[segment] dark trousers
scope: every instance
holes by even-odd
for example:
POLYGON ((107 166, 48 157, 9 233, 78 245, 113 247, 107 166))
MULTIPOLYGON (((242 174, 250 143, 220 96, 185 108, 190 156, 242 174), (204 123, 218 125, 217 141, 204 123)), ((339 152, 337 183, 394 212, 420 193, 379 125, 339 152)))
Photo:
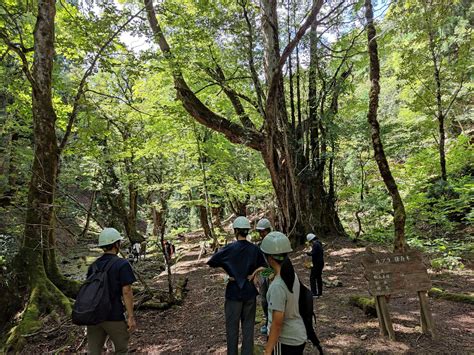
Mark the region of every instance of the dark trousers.
POLYGON ((254 330, 256 310, 256 298, 250 300, 244 301, 225 300, 226 338, 227 336, 227 355, 238 355, 239 327, 242 323, 242 342, 241 355, 253 355, 254 339, 254 330))
POLYGON ((318 295, 318 296, 322 295, 322 288, 323 284, 322 279, 322 272, 324 265, 325 264, 320 264, 322 265, 317 265, 312 267, 311 269, 310 278, 310 285, 311 291, 313 295, 318 295))
POLYGON ((105 321, 96 325, 87 326, 88 354, 91 355, 100 355, 102 352, 104 344, 108 335, 112 341, 114 346, 114 354, 127 354, 128 352, 129 333, 127 329, 127 323, 124 321, 105 321))
POLYGON ((306 343, 300 344, 302 345, 294 346, 286 345, 279 342, 278 342, 274 349, 272 353, 274 355, 302 355, 305 347, 306 343))

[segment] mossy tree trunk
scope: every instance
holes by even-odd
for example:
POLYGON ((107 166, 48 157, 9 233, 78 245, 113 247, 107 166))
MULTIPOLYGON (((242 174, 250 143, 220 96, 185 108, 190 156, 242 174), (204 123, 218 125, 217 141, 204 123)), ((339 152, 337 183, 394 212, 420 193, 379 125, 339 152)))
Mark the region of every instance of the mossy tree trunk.
POLYGON ((374 154, 380 173, 392 199, 392 204, 394 212, 394 250, 402 252, 407 248, 405 236, 405 224, 406 216, 403 202, 396 183, 391 172, 388 161, 385 154, 380 132, 380 127, 377 118, 380 88, 380 65, 379 61, 376 34, 376 30, 374 25, 373 10, 371 0, 365 0, 365 6, 366 10, 365 15, 367 22, 367 32, 369 61, 371 88, 369 94, 369 107, 367 116, 371 129, 371 134, 374 154))
POLYGON ((43 251, 50 246, 49 237, 53 224, 55 190, 58 171, 58 159, 59 153, 55 128, 56 114, 53 107, 51 86, 54 51, 54 24, 56 9, 54 0, 39 0, 37 18, 34 34, 34 60, 31 73, 28 66, 24 64, 24 70, 32 86, 32 98, 33 128, 35 140, 34 158, 28 196, 24 235, 19 253, 14 263, 22 288, 26 291, 25 308, 21 320, 17 326, 11 330, 7 345, 14 349, 19 349, 25 340, 21 335, 41 326, 40 319, 43 314, 54 314, 59 311, 69 313, 71 309, 68 299, 53 283, 47 276, 43 251))

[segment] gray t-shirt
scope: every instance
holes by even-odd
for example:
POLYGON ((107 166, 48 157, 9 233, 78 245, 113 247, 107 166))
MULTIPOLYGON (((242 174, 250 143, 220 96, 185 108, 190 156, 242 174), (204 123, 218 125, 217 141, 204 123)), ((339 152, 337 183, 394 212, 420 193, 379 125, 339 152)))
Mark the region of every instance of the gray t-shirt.
POLYGON ((295 274, 295 281, 293 285, 293 293, 290 293, 286 285, 280 276, 276 276, 272 283, 270 285, 267 294, 268 307, 269 326, 268 328, 270 332, 272 321, 272 313, 274 310, 284 312, 284 319, 279 341, 283 344, 293 346, 297 346, 306 342, 307 338, 306 330, 302 319, 299 312, 299 307, 298 303, 300 290, 300 283, 295 274))

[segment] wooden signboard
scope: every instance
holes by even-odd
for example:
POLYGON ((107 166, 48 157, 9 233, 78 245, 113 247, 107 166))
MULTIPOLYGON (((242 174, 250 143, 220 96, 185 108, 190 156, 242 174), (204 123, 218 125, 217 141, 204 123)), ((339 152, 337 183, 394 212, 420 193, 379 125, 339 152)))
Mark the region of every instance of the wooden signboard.
POLYGON ((430 332, 433 338, 435 338, 434 326, 426 295, 427 291, 431 288, 431 282, 422 258, 422 253, 415 251, 409 251, 405 253, 375 253, 368 247, 367 252, 362 261, 365 271, 364 275, 368 282, 369 293, 375 297, 375 302, 380 328, 382 335, 388 335, 390 339, 394 340, 395 336, 386 301, 386 296, 393 295, 411 293, 418 293, 421 311, 421 322, 423 334, 430 332))
POLYGON ((421 291, 428 291, 431 287, 431 282, 427 273, 426 267, 423 263, 421 253, 415 251, 411 251, 403 254, 397 253, 369 253, 364 257, 362 262, 365 269, 365 277, 369 283, 369 293, 374 296, 397 294, 403 294, 421 291))

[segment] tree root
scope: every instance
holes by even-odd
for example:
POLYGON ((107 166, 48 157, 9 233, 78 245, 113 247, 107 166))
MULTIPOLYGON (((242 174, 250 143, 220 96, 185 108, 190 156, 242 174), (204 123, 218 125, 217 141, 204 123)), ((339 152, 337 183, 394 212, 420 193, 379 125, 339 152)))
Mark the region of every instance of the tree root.
POLYGON ((72 310, 70 301, 50 280, 45 277, 37 280, 30 292, 30 295, 24 309, 21 314, 19 322, 9 331, 5 351, 20 352, 26 343, 26 339, 25 335, 31 334, 38 331, 43 325, 42 316, 46 315, 58 322, 61 315, 69 316, 72 310))
POLYGON ((57 278, 51 279, 52 281, 58 288, 62 293, 68 297, 75 299, 80 288, 82 284, 81 282, 74 280, 69 279, 64 276, 61 273, 57 278))
POLYGON ((146 300, 138 306, 141 309, 164 310, 168 309, 176 305, 180 305, 183 301, 186 294, 186 287, 188 280, 187 276, 186 278, 179 280, 176 287, 175 292, 172 298, 164 299, 160 297, 159 298, 155 297, 146 300))
POLYGON ((434 287, 433 286, 428 293, 430 297, 442 299, 450 301, 470 304, 474 304, 474 297, 473 295, 458 293, 451 293, 443 290, 439 288, 434 287))
POLYGON ((353 306, 357 307, 363 310, 365 314, 371 317, 375 317, 377 316, 375 304, 375 301, 373 297, 368 297, 360 296, 354 295, 356 296, 350 296, 349 300, 349 304, 353 306))

